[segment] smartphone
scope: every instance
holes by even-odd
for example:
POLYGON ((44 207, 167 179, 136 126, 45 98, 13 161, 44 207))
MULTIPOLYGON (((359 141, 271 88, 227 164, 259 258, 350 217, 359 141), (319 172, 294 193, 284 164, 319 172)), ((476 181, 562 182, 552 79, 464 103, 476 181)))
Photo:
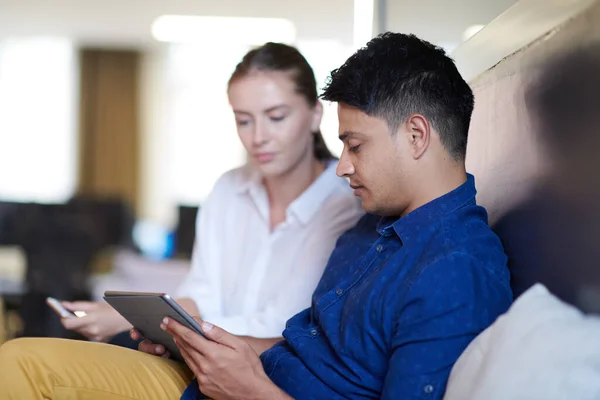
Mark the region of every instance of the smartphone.
POLYGON ((60 302, 56 299, 51 297, 47 297, 46 302, 57 314, 63 318, 81 317, 86 315, 86 313, 82 311, 77 311, 73 312, 68 310, 62 306, 60 302))

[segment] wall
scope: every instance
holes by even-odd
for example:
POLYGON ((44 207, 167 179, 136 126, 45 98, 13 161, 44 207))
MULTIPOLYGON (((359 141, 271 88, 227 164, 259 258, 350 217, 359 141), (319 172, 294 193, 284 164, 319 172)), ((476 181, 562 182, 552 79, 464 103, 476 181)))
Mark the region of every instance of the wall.
POLYGON ((441 46, 450 51, 462 42, 462 34, 470 25, 487 24, 502 13, 517 0, 454 0, 450 1, 428 0, 413 1, 399 0, 386 0, 388 6, 387 17, 387 26, 388 30, 414 34, 433 43, 441 46))
MULTIPOLYGON (((596 2, 591 8, 567 21, 544 35, 536 41, 504 59, 471 82, 476 96, 476 105, 471 126, 467 156, 467 169, 477 176, 478 200, 489 210, 491 223, 498 219, 507 209, 528 194, 535 180, 544 172, 546 167, 552 160, 546 159, 541 143, 532 130, 527 112, 524 105, 523 93, 538 68, 551 56, 574 46, 581 46, 600 39, 600 2, 596 2)), ((543 15, 545 10, 539 10, 538 14, 543 15)), ((502 31, 495 34, 502 35, 502 31)))
MULTIPOLYGON (((36 0, 0 0, 0 40, 9 35, 33 36, 37 35, 65 37, 80 45, 110 48, 139 48, 144 50, 141 66, 140 98, 141 102, 141 146, 140 150, 141 192, 140 216, 168 226, 175 222, 175 201, 171 191, 172 177, 169 173, 173 163, 168 154, 171 125, 165 112, 169 107, 169 97, 165 95, 168 85, 165 68, 167 46, 151 39, 150 29, 153 19, 162 14, 184 14, 287 18, 295 24, 299 46, 313 62, 321 87, 328 72, 346 58, 352 49, 353 39, 353 0, 307 0, 282 3, 275 0, 261 0, 245 1, 235 0, 213 1, 191 0, 152 1, 140 0, 110 0, 104 1, 54 0, 50 2, 40 2, 36 0)), ((333 109, 328 109, 324 129, 336 138, 333 144, 337 145, 337 119, 333 109)), ((213 181, 214 177, 206 172, 206 168, 198 168, 196 181, 190 181, 190 186, 213 181)), ((208 146, 198 152, 200 158, 208 146)), ((213 52, 212 57, 219 57, 219 52, 213 52)))

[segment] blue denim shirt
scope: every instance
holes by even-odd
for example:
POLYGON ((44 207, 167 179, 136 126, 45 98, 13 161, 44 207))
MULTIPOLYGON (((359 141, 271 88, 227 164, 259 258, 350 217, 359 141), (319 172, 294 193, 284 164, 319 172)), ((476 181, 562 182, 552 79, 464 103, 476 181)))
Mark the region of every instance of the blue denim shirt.
MULTIPOLYGON (((476 205, 474 178, 469 174, 466 184, 397 220, 366 214, 355 227, 340 237, 312 299, 312 306, 290 319, 283 333, 284 340, 261 355, 264 368, 271 380, 295 399, 338 399, 351 398, 394 399, 442 399, 451 367, 472 339, 508 308, 512 300, 505 254, 498 238, 488 226, 486 210, 476 205)), ((198 392, 192 384, 182 399, 194 399, 198 392)))

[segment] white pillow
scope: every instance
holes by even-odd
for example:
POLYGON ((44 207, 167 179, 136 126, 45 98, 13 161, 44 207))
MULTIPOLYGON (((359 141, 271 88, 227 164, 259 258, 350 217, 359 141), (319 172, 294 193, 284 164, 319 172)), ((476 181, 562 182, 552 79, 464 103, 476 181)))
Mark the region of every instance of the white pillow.
POLYGON ((540 284, 536 284, 515 301, 511 308, 470 344, 452 369, 444 400, 585 400, 600 399, 600 318, 583 314, 573 307, 559 300, 540 284))

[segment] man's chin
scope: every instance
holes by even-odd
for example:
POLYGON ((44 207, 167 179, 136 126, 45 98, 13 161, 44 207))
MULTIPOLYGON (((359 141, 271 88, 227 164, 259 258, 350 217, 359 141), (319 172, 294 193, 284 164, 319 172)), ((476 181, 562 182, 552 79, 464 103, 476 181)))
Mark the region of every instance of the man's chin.
POLYGON ((369 213, 373 213, 373 212, 375 208, 374 206, 369 200, 359 196, 356 196, 360 199, 361 203, 361 206, 365 212, 369 213))
POLYGON ((393 211, 383 207, 377 205, 367 199, 361 199, 361 206, 366 213, 380 216, 384 217, 397 215, 393 211))

